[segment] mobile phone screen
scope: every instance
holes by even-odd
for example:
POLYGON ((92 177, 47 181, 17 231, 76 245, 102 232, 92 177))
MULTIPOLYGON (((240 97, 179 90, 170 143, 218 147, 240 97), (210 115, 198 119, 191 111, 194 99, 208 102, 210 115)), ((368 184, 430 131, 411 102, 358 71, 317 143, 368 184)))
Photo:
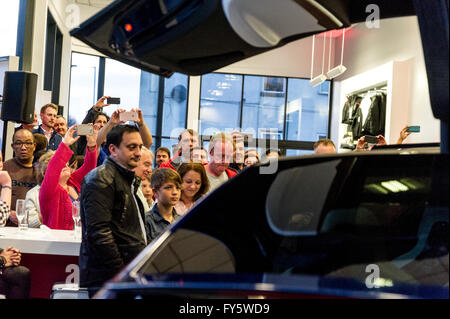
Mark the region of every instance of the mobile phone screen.
POLYGON ((136 112, 123 112, 119 114, 119 119, 122 121, 137 121, 138 119, 138 113, 136 112))
POLYGON ((377 144, 378 142, 378 138, 375 136, 366 135, 364 138, 364 141, 370 144, 377 144))
POLYGON ((406 132, 412 132, 417 133, 415 132, 420 132, 420 126, 410 126, 406 132))
POLYGON ((94 129, 92 125, 82 124, 77 126, 77 135, 81 136, 92 135, 93 135, 93 129, 94 129))
POLYGON ((120 104, 120 98, 118 97, 110 97, 112 98, 107 98, 107 103, 110 104, 120 104))

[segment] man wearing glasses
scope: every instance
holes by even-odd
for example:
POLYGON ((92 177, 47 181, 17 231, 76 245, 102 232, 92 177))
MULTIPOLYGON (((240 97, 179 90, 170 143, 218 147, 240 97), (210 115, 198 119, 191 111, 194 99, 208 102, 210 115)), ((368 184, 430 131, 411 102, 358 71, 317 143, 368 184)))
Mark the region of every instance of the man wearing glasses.
POLYGON ((25 199, 26 193, 32 188, 37 185, 33 165, 32 166, 35 147, 34 135, 28 129, 19 129, 14 133, 12 146, 14 153, 14 157, 4 163, 4 170, 8 172, 11 178, 12 182, 11 211, 7 226, 16 226, 18 222, 15 212, 15 207, 17 199, 25 199))

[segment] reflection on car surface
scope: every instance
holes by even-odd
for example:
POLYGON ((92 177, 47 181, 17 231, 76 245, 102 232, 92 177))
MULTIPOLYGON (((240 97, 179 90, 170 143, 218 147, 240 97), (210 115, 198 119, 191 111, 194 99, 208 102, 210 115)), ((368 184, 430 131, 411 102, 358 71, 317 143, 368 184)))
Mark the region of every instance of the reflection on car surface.
POLYGON ((390 296, 403 297, 448 298, 448 213, 448 155, 429 151, 422 154, 405 154, 401 149, 321 156, 311 155, 280 160, 275 174, 260 174, 260 169, 266 164, 250 167, 212 193, 180 220, 148 246, 127 268, 97 294, 99 298, 143 297, 162 293, 172 296, 179 295, 195 297, 246 297, 257 294, 269 297, 288 298, 306 295, 375 298, 390 296))

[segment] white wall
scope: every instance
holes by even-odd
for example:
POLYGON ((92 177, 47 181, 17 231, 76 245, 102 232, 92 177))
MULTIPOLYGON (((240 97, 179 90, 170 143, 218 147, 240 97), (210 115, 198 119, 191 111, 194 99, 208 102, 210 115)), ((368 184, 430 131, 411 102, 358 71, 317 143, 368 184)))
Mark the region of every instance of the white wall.
MULTIPOLYGON (((232 73, 259 74, 266 75, 309 78, 311 73, 312 47, 312 37, 308 37, 287 44, 284 46, 246 59, 217 70, 217 72, 232 73)), ((323 36, 316 37, 314 48, 314 64, 313 77, 318 75, 322 72, 323 49, 323 36)), ((329 52, 329 39, 325 38, 325 61, 324 66, 325 74, 328 69, 329 52)), ((331 53, 332 67, 334 59, 334 47, 335 39, 333 39, 331 45, 332 49, 331 53)))
MULTIPOLYGON (((429 98, 428 85, 417 17, 409 17, 380 20, 380 29, 368 29, 364 23, 353 26, 346 34, 345 43, 344 64, 347 68, 346 72, 335 80, 343 81, 377 68, 388 63, 408 61, 402 67, 399 63, 395 66, 400 68, 401 72, 396 74, 407 73, 406 83, 392 89, 408 95, 402 98, 403 103, 407 103, 406 108, 401 112, 391 113, 390 124, 397 132, 391 132, 397 136, 390 138, 392 143, 398 136, 399 130, 406 125, 421 125, 421 132, 417 134, 411 134, 404 143, 440 142, 440 125, 438 120, 433 117, 429 98)), ((342 99, 334 99, 332 108, 342 110, 343 105, 342 99), (334 103, 338 100, 339 104, 334 103)), ((340 122, 335 114, 332 118, 333 125, 340 122)), ((347 93, 337 89, 334 93, 341 95, 347 93)), ((392 107, 395 111, 397 101, 393 101, 392 107)), ((336 50, 340 50, 340 40, 336 45, 336 50)), ((361 83, 361 88, 365 86, 361 83)))
POLYGON ((63 13, 64 9, 63 3, 58 0, 36 0, 35 5, 32 54, 31 67, 31 72, 38 74, 38 81, 36 97, 36 110, 39 114, 40 107, 51 102, 51 91, 43 90, 43 84, 45 60, 45 51, 47 20, 47 9, 50 11, 58 26, 63 35, 63 43, 61 67, 60 92, 59 104, 65 106, 64 112, 67 116, 67 109, 69 92, 71 53, 71 45, 70 38, 67 27, 65 25, 65 21, 63 13))
MULTIPOLYGON (((400 132, 408 121, 408 107, 410 103, 409 99, 410 81, 411 60, 400 62, 389 62, 377 67, 336 83, 335 84, 339 83, 339 87, 336 91, 341 93, 334 95, 333 103, 337 105, 344 105, 346 99, 346 95, 364 88, 368 88, 372 85, 386 83, 387 90, 386 109, 386 119, 385 132, 384 136, 389 145, 396 143, 400 132)), ((342 116, 342 108, 335 107, 333 114, 334 129, 332 131, 332 140, 337 141, 337 145, 341 145, 344 132, 346 132, 346 124, 341 124, 342 116)))
MULTIPOLYGON (((8 121, 6 127, 4 121, 0 120, 0 134, 6 130, 6 136, 5 153, 3 157, 3 162, 13 157, 13 152, 10 141, 12 141, 12 137, 14 133, 14 129, 15 123, 8 121)), ((14 56, 10 56, 5 60, 0 61, 0 88, 3 95, 4 79, 4 73, 7 71, 17 71, 19 67, 19 57, 14 56)), ((3 144, 3 133, 0 139, 3 144)), ((0 142, 0 148, 2 145, 0 142)))
MULTIPOLYGON (((81 41, 77 39, 72 37, 71 39, 72 47, 72 51, 75 51, 87 54, 95 55, 100 56, 104 56, 103 54, 93 49, 81 41)), ((80 16, 79 18, 80 24, 97 13, 101 9, 99 8, 90 6, 81 4, 82 3, 77 3, 79 10, 80 16)), ((65 5, 73 3, 69 0, 61 0, 61 2, 65 2, 65 5)), ((58 1, 60 0, 53 0, 58 1)))

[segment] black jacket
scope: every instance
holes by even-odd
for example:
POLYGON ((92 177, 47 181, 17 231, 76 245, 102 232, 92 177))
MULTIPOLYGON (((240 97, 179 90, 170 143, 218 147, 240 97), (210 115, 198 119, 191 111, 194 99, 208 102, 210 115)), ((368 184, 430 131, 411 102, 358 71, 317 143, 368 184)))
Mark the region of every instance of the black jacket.
MULTIPOLYGON (((63 137, 54 130, 48 144, 47 149, 48 150, 52 150, 56 151, 63 139, 63 137)), ((36 134, 37 133, 41 134, 45 136, 45 133, 41 126, 41 124, 38 128, 32 131, 32 134, 36 134)))
POLYGON ((137 196, 133 196, 136 192, 140 182, 133 172, 121 166, 109 157, 104 164, 91 171, 85 178, 81 187, 80 201, 81 205, 82 239, 79 258, 80 274, 80 287, 99 287, 106 281, 112 278, 144 249, 146 245, 145 238, 147 232, 145 228, 145 219, 143 205, 137 196), (141 218, 142 224, 139 220, 139 214, 141 218), (144 227, 144 235, 141 228, 144 227))
POLYGON ((376 136, 380 134, 384 136, 385 132, 386 103, 386 94, 378 94, 371 97, 371 103, 366 120, 365 121, 362 130, 362 135, 371 135, 376 136))

